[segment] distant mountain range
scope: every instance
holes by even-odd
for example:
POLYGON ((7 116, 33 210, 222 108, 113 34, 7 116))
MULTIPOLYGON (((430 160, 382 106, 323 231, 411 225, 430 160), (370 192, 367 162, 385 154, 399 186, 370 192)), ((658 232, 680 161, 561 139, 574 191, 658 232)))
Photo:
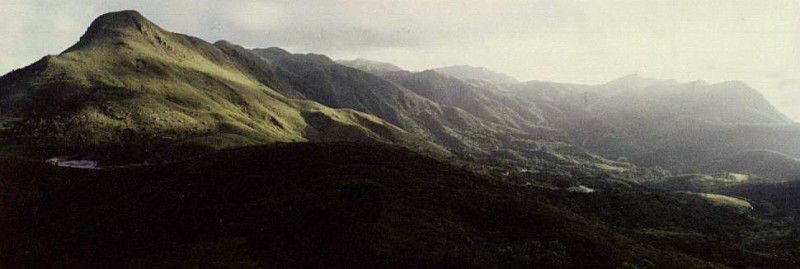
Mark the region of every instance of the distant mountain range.
POLYGON ((215 149, 277 141, 369 141, 397 143, 432 152, 445 150, 478 158, 503 158, 529 168, 539 169, 552 164, 594 167, 596 163, 621 167, 629 164, 609 162, 587 152, 648 167, 660 166, 678 172, 702 172, 716 167, 727 158, 748 150, 770 150, 800 157, 800 143, 795 142, 800 129, 753 89, 738 81, 710 85, 703 82, 679 83, 631 75, 602 85, 575 85, 547 82, 518 82, 512 78, 483 68, 456 66, 415 73, 402 70, 395 65, 362 59, 336 62, 323 55, 293 54, 278 48, 248 49, 223 41, 211 44, 196 38, 168 32, 133 11, 103 15, 92 24, 80 41, 60 55, 47 57, 27 67, 5 75, 0 80, 0 99, 8 149, 37 154, 87 154, 123 148, 141 150, 111 156, 136 156, 140 159, 176 158, 215 149))
POLYGON ((561 131, 568 141, 607 158, 623 160, 649 167, 663 167, 678 173, 705 172, 735 172, 765 174, 766 169, 750 166, 721 166, 735 156, 754 150, 769 150, 800 157, 800 126, 781 113, 754 89, 739 81, 710 84, 700 81, 682 83, 672 80, 661 80, 646 78, 634 74, 600 85, 582 85, 533 81, 522 83, 495 83, 485 79, 464 79, 459 83, 452 82, 414 86, 444 70, 454 70, 459 68, 446 68, 417 73, 387 70, 379 74, 383 77, 411 89, 423 96, 441 103, 457 106, 489 121, 502 122, 507 126, 531 126, 561 131), (502 120, 489 115, 503 115, 502 120))

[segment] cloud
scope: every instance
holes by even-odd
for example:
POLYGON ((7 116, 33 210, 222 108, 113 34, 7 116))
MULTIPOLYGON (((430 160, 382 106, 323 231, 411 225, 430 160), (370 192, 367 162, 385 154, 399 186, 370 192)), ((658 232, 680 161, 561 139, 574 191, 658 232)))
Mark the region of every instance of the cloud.
POLYGON ((77 15, 82 12, 77 7, 58 1, 16 1, 18 2, 0 4, 0 14, 4 19, 4 23, 0 25, 0 31, 3 37, 0 41, 0 48, 4 51, 0 56, 0 72, 6 72, 12 69, 22 67, 46 55, 59 53, 77 40, 92 18, 83 18, 77 15))

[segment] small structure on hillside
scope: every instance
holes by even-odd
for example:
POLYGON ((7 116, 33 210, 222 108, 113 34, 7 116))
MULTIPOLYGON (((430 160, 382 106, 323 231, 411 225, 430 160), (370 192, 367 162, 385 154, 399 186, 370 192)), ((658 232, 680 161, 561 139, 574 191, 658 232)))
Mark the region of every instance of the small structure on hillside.
POLYGON ((61 156, 54 157, 46 160, 47 163, 50 164, 61 167, 75 168, 82 169, 100 169, 97 161, 89 160, 85 158, 81 158, 73 157, 63 155, 61 156))

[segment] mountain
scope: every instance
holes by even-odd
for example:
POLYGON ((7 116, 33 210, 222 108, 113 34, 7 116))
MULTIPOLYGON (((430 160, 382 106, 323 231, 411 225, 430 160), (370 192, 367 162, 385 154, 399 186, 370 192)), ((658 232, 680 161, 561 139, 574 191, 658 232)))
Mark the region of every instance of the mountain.
POLYGON ((782 114, 754 89, 740 81, 732 81, 714 84, 709 84, 702 82, 679 83, 640 78, 639 79, 626 77, 601 86, 597 91, 598 97, 602 99, 594 102, 592 110, 608 114, 640 115, 658 117, 662 120, 671 120, 688 119, 704 121, 711 123, 744 124, 787 124, 792 122, 789 118, 782 114))
MULTIPOLYGON (((530 133, 540 133, 540 137, 544 138, 549 137, 541 124, 540 112, 524 103, 499 95, 490 90, 486 90, 473 84, 429 70, 422 72, 414 73, 405 71, 386 73, 381 76, 406 88, 421 96, 445 106, 457 107, 483 120, 526 131, 530 133)), ((550 130, 550 137, 559 135, 557 130, 550 130)))
POLYGON ((432 70, 438 73, 466 80, 481 80, 486 81, 500 85, 509 85, 519 83, 519 81, 512 77, 501 73, 495 72, 483 67, 475 67, 464 65, 456 65, 432 69, 432 70))
POLYGON ((606 83, 600 88, 604 88, 607 91, 628 91, 642 89, 660 85, 670 85, 677 84, 677 82, 673 80, 662 80, 650 78, 643 77, 637 74, 631 74, 626 76, 625 76, 606 83))
POLYGON ((104 14, 94 21, 78 43, 57 56, 48 56, 27 67, 10 73, 0 78, 0 118, 6 119, 3 138, 5 150, 46 157, 64 154, 92 154, 96 158, 124 162, 151 158, 190 155, 214 149, 279 141, 368 141, 396 143, 439 151, 438 147, 428 143, 377 117, 348 109, 333 109, 315 102, 292 99, 259 82, 258 78, 219 48, 197 38, 165 31, 133 10, 104 14))
POLYGON ((390 72, 404 71, 403 69, 393 64, 389 63, 375 61, 363 59, 359 58, 354 60, 337 60, 336 63, 364 71, 374 74, 379 75, 383 73, 390 72))
POLYGON ((8 154, 45 158, 57 156, 79 156, 100 161, 103 166, 120 164, 177 160, 225 148, 277 142, 306 141, 366 141, 400 144, 420 151, 446 155, 451 151, 463 156, 483 160, 500 159, 534 171, 555 170, 573 175, 610 173, 628 177, 644 172, 626 163, 610 161, 588 153, 568 142, 561 131, 537 124, 537 111, 522 103, 498 96, 477 85, 429 72, 434 86, 439 81, 450 83, 439 88, 455 98, 459 87, 475 93, 469 97, 484 98, 460 103, 420 95, 424 89, 415 86, 413 91, 401 85, 370 73, 338 64, 322 54, 292 54, 279 48, 249 49, 223 41, 211 44, 196 38, 166 31, 132 10, 104 15, 95 20, 78 43, 59 55, 46 57, 36 63, 1 77, 0 100, 4 108, 0 113, 2 150, 8 154))
POLYGON ((800 157, 800 146, 797 142, 798 126, 778 111, 756 91, 743 83, 734 81, 715 84, 695 82, 681 84, 671 83, 662 83, 638 89, 617 89, 608 93, 601 89, 597 90, 597 95, 587 109, 598 115, 605 122, 617 128, 620 143, 636 145, 627 149, 606 145, 593 148, 605 156, 622 156, 644 165, 658 165, 684 172, 702 172, 721 160, 748 150, 773 150, 800 157))
MULTIPOLYGON (((800 126, 790 120, 773 106, 759 93, 744 83, 735 81, 711 84, 700 81, 685 83, 645 78, 637 75, 630 75, 602 85, 578 85, 535 81, 511 86, 505 94, 525 100, 540 108, 542 117, 548 126, 566 131, 576 143, 591 151, 607 158, 624 160, 648 167, 663 167, 678 173, 701 173, 724 172, 717 169, 724 160, 750 150, 769 150, 800 157, 800 126)), ((759 171, 738 169, 733 172, 754 174, 759 171)))
POLYGON ((670 177, 643 183, 643 185, 651 188, 672 191, 711 193, 718 192, 726 188, 746 184, 750 184, 770 182, 774 182, 774 180, 744 174, 732 173, 718 173, 716 174, 687 174, 670 177))
POLYGON ((502 97, 469 83, 433 72, 407 73, 413 77, 422 78, 423 84, 402 84, 399 78, 408 71, 386 72, 379 76, 362 70, 341 65, 323 55, 313 54, 293 54, 279 48, 249 49, 219 41, 216 45, 234 58, 240 66, 247 66, 264 85, 271 85, 285 95, 317 102, 333 108, 345 108, 372 114, 460 155, 483 160, 499 159, 513 163, 518 166, 536 170, 552 169, 571 174, 621 173, 625 176, 648 174, 626 163, 610 161, 587 153, 580 148, 568 143, 561 131, 535 124, 536 112, 525 104, 502 97), (430 94, 435 92, 450 96, 450 99, 430 94))
POLYGON ((584 85, 537 81, 531 81, 510 86, 502 93, 509 98, 527 102, 529 107, 537 107, 543 125, 562 130, 571 138, 572 143, 592 149, 594 145, 600 145, 616 140, 617 132, 616 127, 606 122, 595 113, 587 109, 589 100, 593 100, 592 86, 584 85))
POLYGON ((276 90, 307 100, 315 101, 334 108, 347 108, 375 115, 410 132, 417 134, 436 143, 449 148, 457 148, 469 154, 482 154, 487 150, 469 145, 478 143, 470 133, 485 128, 466 112, 449 107, 443 107, 408 90, 372 74, 363 71, 338 64, 326 56, 313 54, 292 54, 280 48, 246 50, 250 58, 262 59, 270 64, 278 77, 274 80, 264 82, 276 85, 276 90))

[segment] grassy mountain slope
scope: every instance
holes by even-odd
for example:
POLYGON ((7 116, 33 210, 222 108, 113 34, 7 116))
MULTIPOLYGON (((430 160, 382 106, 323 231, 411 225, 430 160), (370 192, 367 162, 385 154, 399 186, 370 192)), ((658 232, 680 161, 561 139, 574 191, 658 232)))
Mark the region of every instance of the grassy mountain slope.
POLYGON ((252 58, 260 58, 272 65, 279 78, 272 84, 285 86, 276 88, 287 93, 297 92, 306 99, 313 100, 332 107, 353 109, 373 114, 411 132, 424 136, 441 145, 470 154, 485 154, 502 147, 494 128, 504 128, 481 120, 459 108, 440 105, 409 90, 371 74, 352 68, 337 64, 325 56, 309 54, 305 55, 291 54, 278 48, 252 50, 252 58))
POLYGON ((543 127, 537 125, 541 123, 540 115, 533 108, 527 107, 525 103, 517 102, 511 99, 500 96, 490 91, 482 89, 466 82, 428 70, 423 72, 414 73, 410 72, 397 72, 385 73, 381 76, 441 105, 458 107, 483 120, 504 126, 525 131, 538 136, 544 139, 550 137, 559 135, 557 130, 550 130, 551 134, 547 134, 543 127))
POLYGON ((314 102, 290 99, 264 85, 216 46, 196 38, 163 30, 134 11, 123 11, 104 15, 95 20, 78 43, 59 55, 46 57, 28 67, 15 71, 0 78, 0 103, 4 109, 0 113, 13 120, 6 128, 7 143, 51 151, 40 154, 67 153, 124 147, 152 151, 170 144, 186 148, 172 151, 177 152, 279 141, 309 141, 356 140, 405 143, 417 147, 432 147, 398 128, 376 117, 351 110, 332 109, 314 102))
POLYGON ((577 175, 589 173, 612 173, 629 175, 643 175, 640 171, 625 163, 613 162, 585 152, 580 148, 565 142, 561 132, 545 127, 535 125, 535 120, 526 118, 535 116, 535 111, 521 103, 516 103, 470 84, 432 72, 411 74, 411 77, 423 76, 422 84, 409 83, 408 88, 403 86, 400 80, 392 82, 393 72, 386 73, 384 78, 370 73, 338 64, 323 55, 307 54, 292 54, 278 48, 248 50, 228 43, 217 43, 223 50, 234 56, 241 66, 248 66, 263 79, 262 83, 273 86, 283 93, 318 102, 336 108, 348 108, 373 114, 410 132, 421 136, 454 152, 480 159, 500 159, 509 161, 519 166, 542 170, 548 169, 577 175), (458 97, 461 90, 471 93, 463 97, 458 97), (276 74, 274 80, 269 80, 269 74, 276 74), (622 166, 618 170, 604 168, 622 166), (446 95, 453 98, 438 98, 446 95), (441 95, 426 94, 436 92, 441 95))
POLYGON ((325 56, 310 54, 291 54, 279 48, 251 50, 253 54, 271 63, 279 76, 279 80, 272 84, 287 86, 275 88, 283 92, 299 92, 305 99, 315 101, 334 108, 347 108, 375 115, 410 132, 421 136, 447 148, 471 155, 485 155, 492 150, 501 147, 498 140, 491 135, 490 127, 466 112, 457 108, 441 106, 410 91, 369 73, 337 64, 325 56))
POLYGON ((645 186, 657 189, 672 191, 705 192, 716 192, 726 188, 743 184, 750 184, 770 182, 774 180, 742 174, 732 173, 725 173, 723 174, 688 174, 670 177, 644 183, 645 186))
POLYGON ((554 268, 597 267, 715 268, 723 266, 766 266, 775 261, 724 245, 733 242, 718 236, 749 222, 745 219, 701 200, 619 190, 591 195, 561 191, 529 189, 492 180, 399 147, 361 144, 318 144, 292 143, 224 151, 177 163, 96 171, 64 169, 17 159, 0 159, 11 168, 0 172, 1 191, 22 194, 1 204, 0 217, 4 228, 0 232, 0 260, 8 266, 125 267, 179 267, 203 265, 241 267, 384 267, 389 266, 482 267, 543 267, 554 268), (565 206, 590 218, 583 217, 563 208, 565 206))

